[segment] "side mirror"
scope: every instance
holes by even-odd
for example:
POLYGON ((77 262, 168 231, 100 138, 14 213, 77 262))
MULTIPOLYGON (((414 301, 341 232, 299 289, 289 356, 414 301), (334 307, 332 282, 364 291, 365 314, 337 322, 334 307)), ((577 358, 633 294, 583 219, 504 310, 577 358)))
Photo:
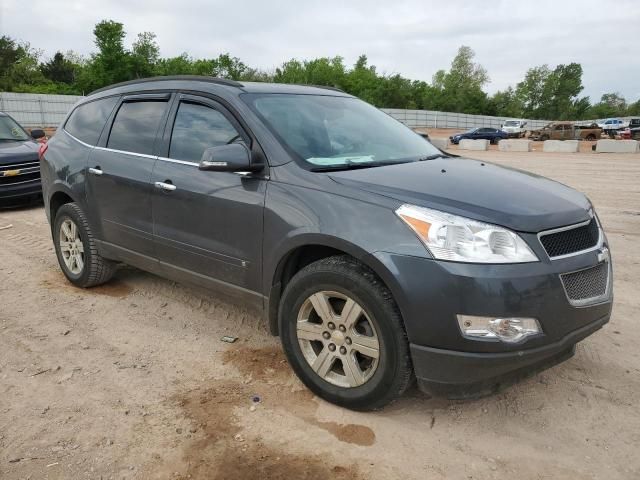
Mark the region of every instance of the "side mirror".
POLYGON ((46 135, 43 129, 32 129, 30 132, 30 134, 32 138, 37 140, 38 139, 44 138, 46 135))
POLYGON ((241 143, 233 143, 235 144, 224 145, 207 148, 203 153, 199 166, 199 170, 208 171, 233 172, 251 172, 260 170, 264 167, 261 165, 252 165, 251 158, 251 154, 247 146, 241 143))

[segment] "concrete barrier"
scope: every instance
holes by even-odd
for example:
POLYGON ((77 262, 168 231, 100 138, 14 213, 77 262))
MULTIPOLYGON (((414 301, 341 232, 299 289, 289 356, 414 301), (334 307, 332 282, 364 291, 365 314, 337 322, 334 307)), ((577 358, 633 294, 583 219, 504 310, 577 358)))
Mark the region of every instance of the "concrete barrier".
POLYGON ((462 139, 459 143, 459 149, 464 150, 473 150, 484 151, 488 150, 489 140, 480 140, 462 139))
POLYGON ((578 140, 547 140, 543 142, 543 152, 573 153, 578 152, 579 148, 579 144, 578 140))
POLYGON ((498 146, 499 151, 527 152, 531 152, 533 142, 529 140, 523 140, 505 139, 499 141, 498 146))
POLYGON ((447 138, 430 138, 430 142, 437 148, 441 150, 445 150, 448 149, 449 145, 449 139, 447 138))
POLYGON ((596 144, 596 152, 601 153, 638 153, 640 150, 640 143, 636 140, 621 140, 606 139, 602 140, 598 140, 596 144))

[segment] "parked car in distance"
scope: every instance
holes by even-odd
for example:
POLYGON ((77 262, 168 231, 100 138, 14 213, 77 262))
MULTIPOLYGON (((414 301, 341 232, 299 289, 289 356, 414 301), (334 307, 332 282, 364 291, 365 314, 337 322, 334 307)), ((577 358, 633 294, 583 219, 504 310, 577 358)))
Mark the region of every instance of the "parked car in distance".
POLYGON ((634 118, 630 119, 628 128, 625 130, 629 134, 625 134, 622 138, 625 139, 629 139, 640 140, 640 118, 634 118))
POLYGON ((466 132, 460 133, 450 136, 451 143, 455 144, 459 144, 459 141, 463 139, 471 139, 475 140, 482 139, 489 140, 493 144, 497 144, 500 140, 508 138, 508 134, 503 130, 492 128, 484 127, 482 128, 474 128, 466 132))
POLYGON ((525 127, 528 123, 524 120, 505 120, 501 127, 503 131, 507 133, 509 138, 524 138, 527 130, 526 131, 525 127))
POLYGON ((8 114, 0 112, 0 204, 4 205, 33 200, 39 198, 41 193, 40 168, 38 156, 39 145, 36 140, 45 138, 44 130, 34 129, 29 133, 22 127, 8 114))
POLYGON ((602 121, 597 124, 603 131, 607 136, 608 134, 612 139, 618 131, 622 130, 628 126, 628 123, 620 119, 616 118, 609 118, 611 119, 606 119, 602 121))
POLYGON ((596 124, 582 126, 578 126, 571 122, 552 122, 541 129, 531 131, 529 139, 542 141, 549 140, 584 140, 593 141, 600 138, 602 131, 596 124))
POLYGON ((404 393, 416 377, 422 390, 459 396, 491 392, 521 375, 545 368, 573 355, 576 343, 602 327, 609 320, 612 302, 612 276, 607 239, 588 197, 564 185, 533 174, 481 161, 449 156, 397 121, 367 103, 335 89, 214 79, 209 77, 165 77, 127 82, 94 92, 74 107, 49 143, 41 162, 45 207, 60 268, 69 281, 79 287, 91 287, 109 281, 119 261, 179 281, 192 283, 262 311, 272 333, 279 336, 291 367, 310 391, 331 402, 356 410, 378 409, 404 393))

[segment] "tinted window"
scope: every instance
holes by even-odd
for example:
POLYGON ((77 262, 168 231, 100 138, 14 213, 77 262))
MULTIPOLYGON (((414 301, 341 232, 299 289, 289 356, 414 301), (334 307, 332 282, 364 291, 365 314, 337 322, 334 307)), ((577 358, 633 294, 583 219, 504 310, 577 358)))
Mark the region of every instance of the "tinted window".
POLYGON ((123 103, 117 113, 109 137, 107 148, 143 154, 152 154, 157 130, 167 106, 167 101, 139 101, 123 103))
POLYGON ((223 145, 242 140, 242 138, 236 129, 223 114, 212 108, 200 104, 190 103, 181 103, 177 112, 172 133, 169 156, 172 158, 196 162, 200 161, 202 154, 206 148, 223 145))
POLYGON ((83 104, 76 108, 66 122, 64 129, 72 135, 82 141, 91 145, 96 145, 98 141, 103 128, 119 97, 110 97, 83 104))

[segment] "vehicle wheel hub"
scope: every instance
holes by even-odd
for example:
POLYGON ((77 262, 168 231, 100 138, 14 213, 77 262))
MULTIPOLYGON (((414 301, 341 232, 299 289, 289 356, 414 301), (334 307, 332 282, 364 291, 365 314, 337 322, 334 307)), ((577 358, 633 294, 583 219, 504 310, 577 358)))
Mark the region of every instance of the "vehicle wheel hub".
POLYGON ((296 331, 299 345, 306 361, 315 372, 326 381, 335 385, 347 388, 357 387, 367 382, 373 375, 378 367, 380 352, 380 345, 375 327, 366 312, 355 300, 344 294, 332 291, 320 291, 307 298, 303 303, 298 314, 296 331))

